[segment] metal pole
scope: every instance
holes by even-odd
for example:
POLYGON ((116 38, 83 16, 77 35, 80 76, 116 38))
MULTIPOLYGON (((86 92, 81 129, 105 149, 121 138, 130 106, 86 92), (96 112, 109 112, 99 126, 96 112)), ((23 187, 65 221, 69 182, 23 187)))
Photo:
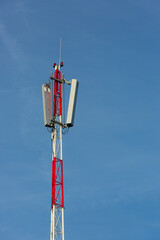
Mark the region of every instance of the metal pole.
MULTIPOLYGON (((53 82, 52 77, 51 80, 51 122, 53 119, 53 82)), ((51 72, 51 77, 53 76, 53 72, 51 72)))
POLYGON ((64 108, 64 82, 65 84, 64 78, 64 74, 62 74, 62 122, 64 126, 65 121, 65 117, 64 108))

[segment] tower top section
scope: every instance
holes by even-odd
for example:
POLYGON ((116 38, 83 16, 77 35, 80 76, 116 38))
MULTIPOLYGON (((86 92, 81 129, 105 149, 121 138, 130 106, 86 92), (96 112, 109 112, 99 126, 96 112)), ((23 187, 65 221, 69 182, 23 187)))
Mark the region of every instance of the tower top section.
POLYGON ((64 74, 63 73, 61 78, 61 69, 63 66, 63 62, 60 62, 60 64, 56 64, 56 63, 53 64, 54 72, 54 77, 52 71, 48 82, 42 85, 43 106, 44 114, 44 125, 47 127, 54 128, 56 123, 57 124, 58 124, 65 128, 73 127, 74 123, 74 119, 75 115, 76 105, 78 90, 79 83, 76 79, 72 79, 68 81, 64 78, 64 74), (64 105, 64 100, 65 82, 66 83, 71 86, 70 93, 68 108, 67 115, 67 120, 65 124, 65 114, 64 105), (57 116, 61 116, 60 121, 57 121, 57 116))

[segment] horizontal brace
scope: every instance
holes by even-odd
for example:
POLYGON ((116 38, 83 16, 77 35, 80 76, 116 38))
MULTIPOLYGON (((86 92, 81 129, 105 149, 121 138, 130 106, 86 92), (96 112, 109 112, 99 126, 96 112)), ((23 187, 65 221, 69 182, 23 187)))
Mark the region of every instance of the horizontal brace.
POLYGON ((52 119, 50 123, 45 125, 46 127, 53 128, 54 126, 54 124, 58 124, 62 126, 64 128, 68 128, 68 126, 67 125, 57 121, 53 120, 52 119))
POLYGON ((69 81, 65 80, 67 79, 62 78, 62 80, 57 79, 52 76, 50 76, 49 79, 54 80, 58 82, 63 83, 64 82, 65 84, 65 82, 69 85, 71 85, 71 80, 69 81))
POLYGON ((59 124, 60 125, 64 128, 68 128, 68 126, 67 125, 62 123, 55 120, 51 120, 51 124, 59 124))
POLYGON ((56 181, 55 180, 55 185, 62 185, 63 183, 63 181, 60 182, 56 181))
POLYGON ((59 208, 63 208, 65 207, 61 205, 63 204, 54 203, 53 205, 58 206, 59 208))
POLYGON ((57 79, 52 76, 49 77, 51 78, 49 79, 54 80, 61 83, 64 81, 62 80, 57 79))
POLYGON ((54 157, 55 161, 59 162, 63 160, 56 157, 54 157))

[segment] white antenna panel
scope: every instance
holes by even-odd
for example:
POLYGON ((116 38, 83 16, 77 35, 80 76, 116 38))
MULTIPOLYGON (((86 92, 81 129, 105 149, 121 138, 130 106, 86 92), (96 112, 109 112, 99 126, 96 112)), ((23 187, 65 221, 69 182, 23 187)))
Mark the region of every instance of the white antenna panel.
POLYGON ((71 86, 70 95, 68 109, 67 117, 67 121, 66 123, 68 127, 72 127, 74 124, 75 111, 76 107, 76 103, 78 91, 79 82, 75 79, 72 79, 71 86))
POLYGON ((47 84, 43 84, 42 87, 43 104, 44 118, 44 125, 46 126, 50 126, 52 117, 52 113, 51 104, 52 99, 50 86, 47 84))

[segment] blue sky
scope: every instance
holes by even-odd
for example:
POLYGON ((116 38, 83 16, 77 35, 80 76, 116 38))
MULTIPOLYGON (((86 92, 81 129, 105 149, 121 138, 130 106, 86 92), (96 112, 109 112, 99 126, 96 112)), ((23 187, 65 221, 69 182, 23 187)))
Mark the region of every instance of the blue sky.
POLYGON ((50 136, 43 124, 43 115, 41 89, 41 85, 48 81, 52 67, 53 62, 58 62, 59 52, 59 39, 62 38, 62 59, 64 63, 63 73, 66 79, 77 78, 80 83, 76 114, 75 125, 63 139, 65 203, 65 239, 88 240, 104 239, 109 240, 159 240, 160 232, 160 208, 159 204, 160 194, 160 109, 159 105, 160 97, 160 49, 159 45, 160 39, 160 2, 156 0, 141 0, 129 1, 125 0, 75 1, 9 0, 0 0, 0 95, 1 107, 0 130, 0 239, 33 240, 49 240, 50 224, 51 157, 51 147, 50 136))

